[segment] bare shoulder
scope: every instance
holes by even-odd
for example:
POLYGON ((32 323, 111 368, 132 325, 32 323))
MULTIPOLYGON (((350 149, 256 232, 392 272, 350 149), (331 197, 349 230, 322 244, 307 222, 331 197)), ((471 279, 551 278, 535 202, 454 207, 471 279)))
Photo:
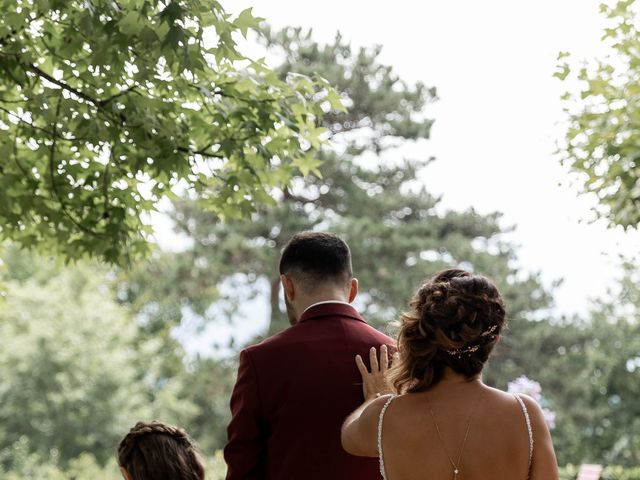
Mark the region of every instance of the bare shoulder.
POLYGON ((377 432, 380 415, 383 409, 393 396, 391 395, 385 395, 375 399, 365 406, 359 415, 355 411, 355 416, 352 414, 345 422, 342 429, 342 443, 345 450, 353 455, 373 457, 377 456, 377 432))
POLYGON ((531 466, 530 480, 547 480, 558 479, 558 474, 557 461, 554 450, 552 438, 542 409, 538 403, 528 395, 522 394, 518 394, 518 396, 524 404, 530 420, 534 442, 533 458, 531 466))
POLYGON ((389 394, 387 395, 383 395, 377 398, 370 403, 364 410, 361 417, 369 424, 375 426, 376 430, 382 411, 389 402, 394 399, 399 397, 389 394))
POLYGON ((506 402, 510 402, 510 411, 522 418, 522 422, 513 422, 513 425, 523 425, 525 422, 525 411, 528 416, 533 436, 534 443, 533 458, 530 477, 531 480, 550 480, 558 478, 557 463, 552 440, 548 426, 542 409, 535 399, 525 394, 519 394, 515 395, 502 391, 496 389, 492 389, 492 396, 497 399, 501 399, 506 402), (522 402, 522 406, 518 400, 522 402))
POLYGON ((534 430, 534 434, 540 431, 545 431, 548 429, 544 414, 542 409, 537 401, 528 395, 524 394, 518 394, 518 396, 522 401, 525 407, 531 422, 531 424, 534 430))
MULTIPOLYGON (((514 394, 503 391, 503 390, 485 385, 485 387, 491 399, 495 402, 502 404, 508 405, 511 407, 517 407, 519 403, 514 394)), ((531 403, 533 409, 534 404, 538 409, 536 401, 527 395, 521 394, 517 394, 524 402, 527 409, 531 403)), ((518 407, 517 410, 522 410, 518 407)))
MULTIPOLYGON (((504 423, 503 427, 509 424, 514 427, 521 424, 515 420, 522 418, 524 423, 523 411, 516 397, 512 394, 496 388, 485 386, 489 406, 493 412, 500 412, 493 420, 499 423, 504 423)), ((528 411, 536 411, 541 413, 540 408, 532 398, 528 397, 525 400, 524 395, 519 395, 528 411)))

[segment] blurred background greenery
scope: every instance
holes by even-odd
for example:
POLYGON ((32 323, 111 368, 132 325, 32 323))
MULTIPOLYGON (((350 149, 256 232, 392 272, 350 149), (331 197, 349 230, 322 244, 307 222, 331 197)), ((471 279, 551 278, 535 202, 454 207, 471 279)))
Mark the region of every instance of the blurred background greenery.
MULTIPOLYGON (((293 233, 307 228, 339 232, 352 247, 354 269, 362 287, 357 306, 370 324, 393 334, 392 322, 422 279, 444 267, 459 266, 493 277, 507 300, 510 327, 486 371, 485 381, 502 389, 522 374, 540 383, 544 406, 555 413, 554 441, 564 479, 575 478, 577 465, 586 462, 608 464, 604 479, 640 479, 640 419, 640 266, 635 258, 619 258, 619 280, 582 315, 565 316, 554 313, 554 286, 544 286, 539 274, 518 268, 518 247, 508 240, 500 212, 481 214, 472 209, 446 210, 417 177, 432 159, 408 160, 394 153, 403 142, 428 138, 433 120, 424 113, 426 105, 437 100, 436 87, 404 82, 380 57, 379 47, 354 48, 338 34, 333 42, 319 45, 309 31, 298 28, 273 29, 262 23, 260 41, 276 59, 271 82, 284 82, 294 74, 327 79, 341 101, 312 100, 331 103, 313 116, 313 102, 284 115, 305 115, 322 136, 312 160, 285 171, 285 185, 265 186, 271 198, 257 197, 249 210, 238 216, 206 204, 220 200, 210 191, 177 190, 167 211, 179 245, 171 248, 149 243, 147 256, 120 251, 146 237, 131 223, 126 234, 95 221, 114 241, 96 240, 83 224, 65 222, 66 234, 40 242, 22 232, 19 205, 33 208, 24 227, 46 237, 51 224, 42 220, 37 202, 29 204, 28 193, 0 193, 0 217, 15 224, 0 229, 5 240, 0 249, 0 477, 10 479, 104 479, 118 476, 113 454, 118 440, 138 420, 155 418, 182 426, 197 440, 209 466, 209 478, 224 478, 224 466, 220 451, 225 442, 229 395, 235 379, 236 353, 246 344, 287 327, 276 268, 280 249, 293 233), (241 340, 223 334, 206 354, 192 352, 190 345, 209 325, 220 323, 242 331, 243 315, 265 317, 269 327, 257 337, 241 340), (177 334, 188 323, 191 339, 177 334)), ((588 173, 586 189, 603 189, 601 215, 628 228, 637 227, 640 144, 633 122, 639 116, 637 87, 622 85, 603 61, 596 72, 584 71, 583 108, 573 112, 565 152, 569 167, 588 173), (626 105, 614 113, 628 117, 611 121, 611 110, 594 105, 592 96, 608 105, 626 105), (629 132, 611 132, 610 124, 629 124, 629 132)), ((609 35, 621 35, 619 58, 626 59, 637 74, 640 69, 640 53, 631 0, 602 11, 618 26, 609 35)), ((12 130, 16 138, 1 138, 5 148, 19 140, 25 149, 37 131, 12 130)), ((0 107, 13 108, 7 96, 24 90, 18 81, 12 88, 0 87, 0 107)), ((0 68, 8 78, 21 63, 1 55, 0 68)), ((15 25, 1 19, 0 43, 16 34, 15 25)), ((55 198, 46 206, 48 213, 74 203, 73 194, 67 202, 55 198)), ((558 77, 567 78, 571 71, 562 54, 558 77)), ((10 153, 0 161, 0 174, 6 182, 10 153)), ((208 2, 167 2, 196 10, 208 2)), ((143 2, 120 2, 132 11, 140 11, 143 2)), ((52 147, 46 132, 38 128, 42 146, 52 147)), ((247 17, 235 27, 241 29, 256 26, 247 17)), ((240 200, 238 210, 250 208, 240 200)))

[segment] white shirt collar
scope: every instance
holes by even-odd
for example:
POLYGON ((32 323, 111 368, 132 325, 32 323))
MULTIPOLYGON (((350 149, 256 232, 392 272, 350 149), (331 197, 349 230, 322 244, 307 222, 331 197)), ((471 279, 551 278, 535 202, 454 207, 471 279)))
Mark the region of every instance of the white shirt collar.
POLYGON ((350 306, 352 306, 350 303, 342 301, 334 300, 327 300, 329 301, 325 301, 317 302, 309 306, 304 310, 300 316, 300 319, 304 314, 304 313, 313 307, 323 304, 342 304, 350 306))

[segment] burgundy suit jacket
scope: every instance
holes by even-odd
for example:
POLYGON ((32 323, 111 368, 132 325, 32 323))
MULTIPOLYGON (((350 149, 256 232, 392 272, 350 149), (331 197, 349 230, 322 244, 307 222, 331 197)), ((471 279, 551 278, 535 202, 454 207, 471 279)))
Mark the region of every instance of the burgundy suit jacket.
POLYGON ((352 306, 338 303, 314 305, 304 313, 297 324, 257 345, 251 346, 241 352, 237 381, 231 399, 232 418, 228 428, 228 442, 223 452, 228 466, 227 480, 381 480, 377 458, 352 457, 342 449, 340 438, 341 425, 348 415, 363 402, 362 381, 354 357, 359 353, 368 364, 369 349, 383 344, 394 346, 393 340, 368 325, 352 306))

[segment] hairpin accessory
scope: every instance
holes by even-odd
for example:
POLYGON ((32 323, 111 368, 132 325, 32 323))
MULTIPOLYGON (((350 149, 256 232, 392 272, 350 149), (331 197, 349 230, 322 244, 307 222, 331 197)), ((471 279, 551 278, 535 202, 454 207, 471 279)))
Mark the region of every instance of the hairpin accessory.
MULTIPOLYGON (((477 351, 481 347, 477 344, 473 344, 466 347, 457 348, 455 349, 445 350, 447 354, 460 358, 464 355, 468 355, 477 351)), ((498 329, 498 325, 495 324, 488 329, 480 334, 480 337, 486 337, 490 336, 495 337, 494 332, 498 329)))
POLYGON ((495 323, 494 325, 480 335, 481 337, 485 337, 493 334, 493 333, 498 327, 497 323, 496 325, 495 323))
POLYGON ((445 350, 449 355, 456 356, 460 359, 463 354, 470 354, 477 351, 480 347, 477 345, 472 345, 467 347, 449 350, 445 350))

